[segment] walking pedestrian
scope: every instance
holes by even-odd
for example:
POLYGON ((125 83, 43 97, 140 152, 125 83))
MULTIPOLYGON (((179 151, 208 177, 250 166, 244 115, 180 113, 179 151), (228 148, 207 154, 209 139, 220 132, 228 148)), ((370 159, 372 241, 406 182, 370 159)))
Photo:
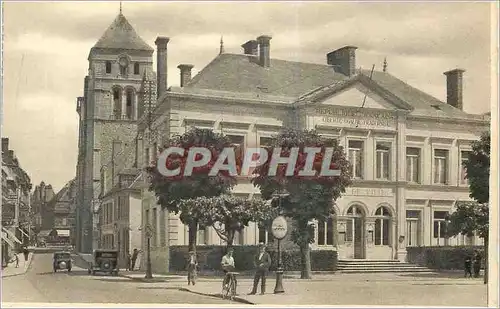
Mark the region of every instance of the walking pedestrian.
POLYGON ((131 256, 130 271, 133 271, 135 269, 135 265, 140 251, 136 248, 135 247, 131 256))
POLYGON ((25 262, 26 261, 28 261, 29 254, 29 250, 28 250, 27 246, 24 246, 22 250, 23 252, 25 262))
POLYGON ((259 252, 255 255, 254 260, 254 264, 256 268, 254 279, 253 288, 249 295, 255 295, 257 291, 257 287, 260 279, 261 281, 261 295, 265 294, 266 284, 266 277, 268 273, 271 263, 271 259, 270 254, 266 252, 266 248, 264 244, 260 242, 259 247, 259 252))
POLYGON ((482 260, 482 258, 481 254, 477 249, 474 254, 473 263, 474 278, 479 278, 482 260))
POLYGON ((188 279, 188 285, 191 285, 191 282, 194 286, 196 284, 197 270, 198 264, 195 252, 191 251, 190 250, 187 263, 188 279))
POLYGON ((468 254, 465 258, 464 263, 464 276, 466 279, 468 274, 471 279, 472 275, 472 260, 470 256, 468 254))

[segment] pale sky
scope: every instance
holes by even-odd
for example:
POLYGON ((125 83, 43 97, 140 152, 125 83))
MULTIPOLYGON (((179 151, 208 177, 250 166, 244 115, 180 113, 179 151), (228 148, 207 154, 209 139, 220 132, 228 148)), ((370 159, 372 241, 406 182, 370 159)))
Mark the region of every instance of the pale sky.
MULTIPOLYGON (((179 86, 178 63, 190 63, 194 65, 193 76, 218 54, 220 37, 224 36, 225 52, 242 53, 241 44, 262 34, 271 35, 271 58, 326 64, 326 53, 346 45, 357 45, 357 66, 369 69, 374 63, 377 70, 382 70, 383 57, 387 57, 389 72, 404 81, 446 102, 445 71, 458 67, 465 69, 464 82, 464 110, 471 113, 482 113, 490 111, 490 3, 335 3, 331 2, 259 3, 194 3, 140 2, 123 2, 123 12, 136 31, 154 48, 155 36, 162 35, 171 37, 168 50, 169 86, 179 86)), ((75 176, 78 138, 78 116, 76 112, 76 97, 83 95, 83 81, 88 69, 87 54, 119 12, 119 2, 64 2, 28 3, 4 2, 4 84, 2 137, 10 137, 10 148, 15 150, 22 166, 30 174, 34 186, 42 181, 53 185, 55 190, 61 189, 65 183, 75 176)))

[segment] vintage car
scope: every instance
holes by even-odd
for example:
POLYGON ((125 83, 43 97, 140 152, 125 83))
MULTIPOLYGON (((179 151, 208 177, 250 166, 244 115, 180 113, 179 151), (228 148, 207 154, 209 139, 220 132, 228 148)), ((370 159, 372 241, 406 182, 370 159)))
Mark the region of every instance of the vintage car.
POLYGON ((60 252, 55 252, 53 255, 53 271, 57 273, 57 270, 67 269, 69 273, 70 272, 72 267, 72 260, 70 252, 62 251, 58 251, 60 252))
POLYGON ((114 275, 118 275, 118 258, 119 252, 118 250, 102 249, 96 249, 93 253, 93 259, 89 266, 88 273, 94 275, 97 273, 102 273, 114 275))

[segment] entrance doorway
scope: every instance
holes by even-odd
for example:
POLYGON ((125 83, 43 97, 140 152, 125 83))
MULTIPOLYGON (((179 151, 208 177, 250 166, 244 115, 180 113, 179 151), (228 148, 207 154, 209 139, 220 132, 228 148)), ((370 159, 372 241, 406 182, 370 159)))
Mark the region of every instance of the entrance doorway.
POLYGON ((348 217, 346 229, 346 242, 351 242, 352 254, 351 252, 350 256, 355 259, 366 259, 365 248, 365 215, 361 207, 354 205, 349 208, 347 212, 348 217))

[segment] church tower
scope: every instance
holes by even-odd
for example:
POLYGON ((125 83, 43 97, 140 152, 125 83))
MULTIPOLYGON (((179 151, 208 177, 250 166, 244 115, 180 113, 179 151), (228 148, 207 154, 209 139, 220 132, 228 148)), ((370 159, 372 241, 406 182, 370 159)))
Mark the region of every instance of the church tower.
POLYGON ((135 158, 127 159, 135 153, 135 144, 134 139, 137 132, 137 125, 140 114, 144 109, 141 104, 146 93, 141 93, 144 75, 154 77, 152 56, 154 49, 150 46, 139 36, 120 10, 119 14, 97 42, 91 49, 88 58, 89 65, 88 73, 84 81, 84 96, 77 99, 77 110, 79 114, 79 151, 77 167, 77 184, 78 188, 77 201, 77 251, 89 253, 97 246, 96 223, 96 217, 95 213, 99 206, 98 199, 102 192, 115 185, 117 164, 127 164, 135 158))

